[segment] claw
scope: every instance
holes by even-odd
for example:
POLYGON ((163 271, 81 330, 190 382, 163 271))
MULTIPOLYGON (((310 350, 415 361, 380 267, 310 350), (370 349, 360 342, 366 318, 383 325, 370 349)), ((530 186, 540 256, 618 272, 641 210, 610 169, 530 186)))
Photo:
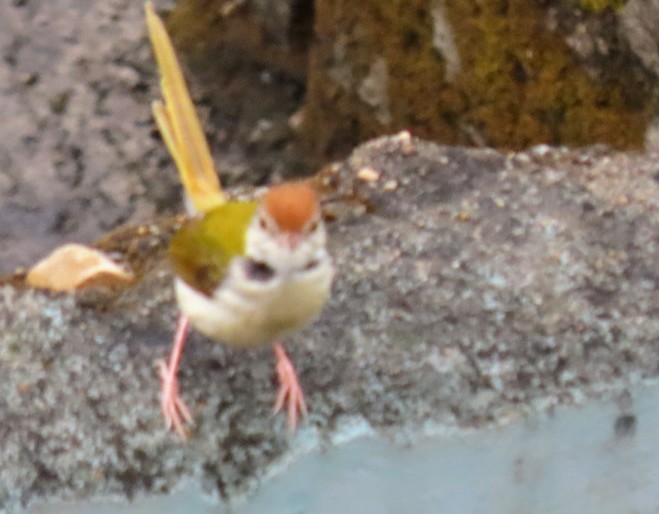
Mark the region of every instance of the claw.
POLYGON ((279 384, 279 389, 273 410, 273 414, 280 412, 286 404, 288 428, 290 432, 294 432, 297 426, 298 418, 299 415, 305 416, 308 413, 305 401, 303 391, 300 385, 295 368, 286 353, 281 344, 276 344, 274 348, 276 359, 276 368, 279 384))
POLYGON ((159 372, 162 385, 161 392, 161 409, 167 430, 174 429, 183 439, 187 439, 187 433, 184 427, 185 424, 194 425, 194 419, 188 407, 179 395, 179 386, 176 374, 171 372, 164 360, 160 360, 157 364, 159 368, 159 372))
POLYGON ((182 399, 179 394, 179 385, 177 376, 178 368, 186 337, 188 325, 188 319, 184 316, 180 316, 172 350, 168 365, 165 360, 159 360, 157 364, 161 381, 161 409, 165 422, 167 430, 174 429, 183 439, 187 439, 188 435, 184 425, 194 425, 194 419, 190 410, 182 399))

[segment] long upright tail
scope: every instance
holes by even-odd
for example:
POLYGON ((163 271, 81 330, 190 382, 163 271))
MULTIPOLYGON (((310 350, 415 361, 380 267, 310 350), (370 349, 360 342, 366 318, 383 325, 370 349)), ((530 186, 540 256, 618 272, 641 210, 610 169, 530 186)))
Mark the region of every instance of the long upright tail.
POLYGON ((206 140, 187 88, 171 42, 162 21, 155 11, 151 0, 146 0, 145 7, 147 27, 161 76, 161 88, 164 101, 153 101, 152 106, 153 113, 162 136, 176 164, 183 186, 196 211, 202 213, 207 212, 222 204, 225 200, 206 140))

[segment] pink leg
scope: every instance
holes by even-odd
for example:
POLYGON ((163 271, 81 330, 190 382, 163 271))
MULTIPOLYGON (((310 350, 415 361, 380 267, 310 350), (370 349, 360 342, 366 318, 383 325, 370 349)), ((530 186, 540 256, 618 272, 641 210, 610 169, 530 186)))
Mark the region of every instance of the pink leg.
POLYGON ((168 365, 164 360, 157 361, 161 380, 161 408, 166 424, 168 430, 173 427, 178 434, 184 439, 188 438, 184 428, 184 424, 194 424, 193 418, 189 409, 182 400, 179 395, 179 387, 177 375, 179 365, 186 338, 189 321, 187 317, 180 315, 178 323, 168 365))
POLYGON ((293 365, 281 344, 275 344, 274 349, 276 360, 276 367, 279 383, 279 388, 277 398, 274 407, 274 413, 281 411, 286 402, 288 417, 288 427, 291 432, 295 431, 297 424, 298 414, 307 415, 307 409, 302 389, 299 383, 296 371, 293 365))

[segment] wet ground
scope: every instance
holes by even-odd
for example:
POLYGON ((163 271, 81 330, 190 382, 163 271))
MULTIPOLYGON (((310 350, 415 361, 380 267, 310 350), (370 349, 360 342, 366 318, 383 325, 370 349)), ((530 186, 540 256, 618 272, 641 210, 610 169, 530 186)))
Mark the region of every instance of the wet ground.
MULTIPOLYGON (((140 499, 129 505, 109 502, 90 505, 34 507, 27 514, 129 514, 148 513, 175 514, 184 510, 192 514, 293 514, 297 513, 332 514, 338 511, 348 514, 375 514, 413 512, 419 514, 456 514, 533 512, 539 514, 558 514, 568 512, 619 514, 623 512, 651 513, 659 509, 659 443, 655 428, 659 423, 659 390, 656 386, 638 389, 618 401, 589 402, 579 407, 565 408, 497 428, 420 436, 408 444, 358 435, 359 430, 351 432, 359 439, 326 449, 316 448, 307 456, 262 483, 257 491, 228 505, 203 493, 198 484, 188 484, 168 498, 140 499)), ((301 434, 299 442, 309 439, 301 434)))

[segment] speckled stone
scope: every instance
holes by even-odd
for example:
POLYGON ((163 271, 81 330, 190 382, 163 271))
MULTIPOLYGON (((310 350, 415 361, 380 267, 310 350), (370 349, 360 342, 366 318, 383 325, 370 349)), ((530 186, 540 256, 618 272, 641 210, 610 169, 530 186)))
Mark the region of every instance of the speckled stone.
MULTIPOLYGON (((575 151, 543 146, 513 154, 437 146, 402 134, 369 142, 355 150, 347 160, 327 168, 320 177, 345 199, 337 220, 330 224, 331 248, 339 270, 332 298, 318 322, 288 344, 306 392, 311 413, 301 433, 316 432, 322 440, 332 440, 347 419, 366 421, 375 431, 394 434, 434 425, 460 430, 502 423, 562 404, 571 404, 613 392, 657 375, 659 324, 657 316, 659 195, 655 156, 614 152, 598 147, 575 151)), ((274 465, 300 450, 301 439, 287 436, 283 418, 270 416, 274 393, 273 357, 268 350, 235 351, 193 333, 182 362, 181 391, 197 418, 197 427, 186 445, 164 430, 158 403, 159 384, 154 362, 167 354, 176 316, 168 268, 155 265, 136 286, 101 302, 4 286, 0 291, 0 448, 0 505, 9 508, 35 499, 76 498, 109 495, 127 496, 168 491, 186 476, 201 480, 205 487, 227 497, 252 486, 274 465)))

